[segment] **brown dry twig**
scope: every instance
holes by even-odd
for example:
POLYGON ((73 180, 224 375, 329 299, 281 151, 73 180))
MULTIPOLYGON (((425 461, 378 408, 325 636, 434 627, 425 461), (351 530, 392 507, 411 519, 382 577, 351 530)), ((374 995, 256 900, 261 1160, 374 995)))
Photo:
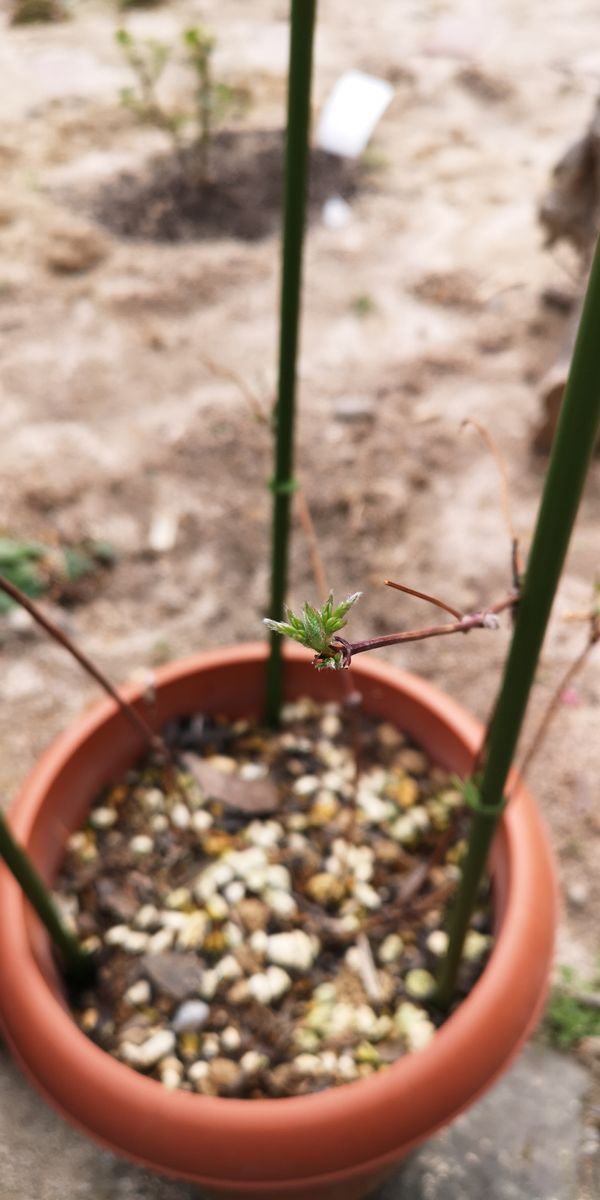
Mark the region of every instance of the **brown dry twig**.
POLYGON ((558 709, 562 695, 582 669, 595 645, 600 641, 600 610, 584 615, 590 622, 587 642, 582 651, 570 665, 555 689, 519 768, 519 775, 523 778, 544 741, 551 723, 558 709))
POLYGON ((123 698, 103 673, 39 607, 15 585, 0 574, 0 589, 8 595, 21 607, 29 613, 36 623, 70 654, 116 703, 123 714, 152 752, 158 755, 164 762, 172 762, 172 756, 163 739, 155 733, 147 722, 128 701, 123 698))
POLYGON ((311 566, 316 588, 322 603, 326 602, 329 592, 324 567, 315 526, 304 489, 300 484, 297 489, 295 495, 299 519, 308 548, 311 562, 311 566))
POLYGON ((244 397, 256 421, 262 425, 269 425, 269 419, 263 399, 257 393, 238 373, 223 364, 217 362, 208 356, 204 355, 200 357, 200 361, 207 370, 216 377, 225 379, 233 383, 244 397))
POLYGON ((469 426, 474 428, 484 442, 496 465, 499 475, 501 490, 501 504, 504 519, 511 543, 516 543, 517 539, 512 518, 508 474, 505 460, 497 444, 485 426, 475 418, 469 417, 464 420, 461 425, 463 429, 469 426))
POLYGON ((420 591, 399 583, 386 579, 384 585, 402 592, 424 600, 447 612, 458 620, 462 619, 463 614, 458 610, 449 605, 444 601, 427 593, 420 591))
MULTIPOLYGON (((458 633, 466 633, 476 628, 499 629, 498 615, 508 609, 512 609, 516 601, 515 594, 510 595, 479 612, 464 615, 457 622, 390 634, 353 643, 337 635, 332 638, 331 646, 334 652, 341 652, 343 668, 349 667, 352 657, 356 654, 394 645, 458 633)), ((325 656, 317 654, 314 661, 318 664, 325 656)))

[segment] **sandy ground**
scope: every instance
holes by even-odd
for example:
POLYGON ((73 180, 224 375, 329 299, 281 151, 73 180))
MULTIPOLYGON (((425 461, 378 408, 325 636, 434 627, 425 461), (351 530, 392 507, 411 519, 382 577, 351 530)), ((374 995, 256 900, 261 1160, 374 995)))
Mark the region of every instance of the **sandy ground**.
MULTIPOLYGON (((495 468, 474 433, 459 428, 469 415, 486 424, 507 458, 516 526, 527 546, 546 465, 530 451, 531 432, 539 420, 538 382, 560 345, 565 320, 540 303, 545 287, 575 290, 576 262, 567 250, 546 252, 535 212, 555 159, 586 124, 598 85, 597 6, 586 0, 474 3, 372 1, 367 10, 335 0, 321 0, 314 103, 318 110, 339 73, 354 66, 391 80, 396 93, 369 152, 369 175, 351 202, 351 217, 344 229, 328 229, 317 211, 308 238, 302 348, 298 472, 310 500, 331 585, 338 593, 365 590, 350 631, 360 637, 429 622, 432 609, 380 587, 385 576, 437 593, 466 610, 502 596, 511 578, 495 468)), ((166 146, 163 135, 139 127, 117 100, 129 77, 113 42, 114 16, 108 4, 81 2, 70 23, 1 32, 0 273, 2 530, 14 536, 106 537, 117 549, 118 563, 85 603, 62 617, 70 630, 117 682, 206 646, 260 637, 267 585, 269 441, 237 383, 213 365, 237 374, 270 404, 275 368, 278 243, 275 234, 250 242, 223 236, 171 244, 120 240, 93 223, 85 203, 125 169, 136 170, 166 146), (154 553, 151 531, 164 516, 177 531, 173 547, 154 553)), ((600 680, 595 659, 561 713, 529 778, 551 826, 566 894, 559 958, 590 970, 598 950, 598 809, 600 680)), ((7 803, 44 747, 97 693, 57 646, 3 619, 0 733, 0 789, 7 803)), ((245 130, 277 130, 283 115, 287 4, 280 0, 186 1, 131 15, 133 31, 167 39, 203 15, 218 35, 217 71, 250 92, 245 130)), ((540 671, 534 710, 539 711, 585 639, 585 628, 560 620, 564 611, 586 608, 598 569, 599 467, 594 465, 540 671)), ((387 658, 432 678, 484 718, 494 694, 509 635, 506 630, 391 650, 387 658)), ((306 546, 296 530, 289 601, 315 597, 306 546)))

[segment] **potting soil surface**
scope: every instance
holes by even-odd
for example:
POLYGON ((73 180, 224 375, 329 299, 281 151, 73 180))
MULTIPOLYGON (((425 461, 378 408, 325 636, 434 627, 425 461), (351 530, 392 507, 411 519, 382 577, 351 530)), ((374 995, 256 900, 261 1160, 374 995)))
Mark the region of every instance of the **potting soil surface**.
MULTIPOLYGON (((77 1023, 94 1042, 126 1064, 161 1081, 167 1089, 251 1099, 313 1093, 384 1070, 405 1052, 424 1048, 445 1016, 435 1005, 436 974, 447 945, 447 910, 455 894, 469 820, 463 796, 448 774, 394 726, 366 715, 353 694, 350 711, 334 702, 319 706, 305 697, 282 706, 282 727, 274 732, 249 721, 196 716, 173 722, 166 732, 173 761, 166 769, 146 760, 98 796, 84 828, 73 832, 54 892, 98 966, 93 982, 71 998, 77 1023)), ((491 947, 489 903, 485 879, 466 939, 453 1002, 457 1004, 477 980, 491 947)))

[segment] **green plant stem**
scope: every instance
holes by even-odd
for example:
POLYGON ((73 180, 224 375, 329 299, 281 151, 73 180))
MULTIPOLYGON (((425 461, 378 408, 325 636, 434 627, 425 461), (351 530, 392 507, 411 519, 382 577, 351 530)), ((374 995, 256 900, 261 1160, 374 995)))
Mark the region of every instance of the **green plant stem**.
MULTIPOLYGON (((287 105, 287 129, 284 172, 282 277, 281 282, 278 390, 275 414, 275 466, 273 482, 272 549, 272 567, 269 615, 273 620, 283 620, 287 584, 291 493, 294 487, 293 477, 294 428, 302 269, 309 157, 310 104, 316 0, 292 0, 287 105)), ((282 692, 281 638, 271 632, 266 687, 266 718, 273 726, 278 723, 282 692)))
POLYGON ((559 579, 600 425, 600 242, 596 248, 546 479, 504 675, 490 727, 479 795, 484 813, 475 812, 465 865, 450 923, 449 952, 441 967, 437 998, 441 1007, 449 1006, 469 920, 474 907, 491 840, 503 808, 505 784, 516 747, 559 579))
POLYGON ((15 839, 3 814, 0 812, 0 856, 22 889, 25 895, 45 926, 50 936, 63 958, 67 976, 74 982, 82 982, 92 973, 91 955, 83 950, 74 934, 67 928, 61 917, 49 891, 41 879, 28 856, 15 839))

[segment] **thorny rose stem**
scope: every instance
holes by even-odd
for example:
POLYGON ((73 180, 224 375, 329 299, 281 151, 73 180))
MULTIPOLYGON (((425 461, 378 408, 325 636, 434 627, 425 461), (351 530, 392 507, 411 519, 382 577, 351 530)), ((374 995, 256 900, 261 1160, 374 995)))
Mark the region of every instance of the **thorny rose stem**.
MULTIPOLYGON (((284 178, 283 254, 281 288, 278 392, 275 413, 275 471, 271 486, 273 491, 272 544, 272 571, 269 616, 276 621, 283 618, 287 581, 291 495, 294 487, 292 476, 293 464, 296 379, 301 292, 302 260, 308 174, 311 78, 316 7, 316 0, 292 0, 288 80, 287 125, 284 178)), ((266 682, 266 717, 271 726, 278 723, 282 694, 282 662, 280 638, 272 632, 266 682)))

